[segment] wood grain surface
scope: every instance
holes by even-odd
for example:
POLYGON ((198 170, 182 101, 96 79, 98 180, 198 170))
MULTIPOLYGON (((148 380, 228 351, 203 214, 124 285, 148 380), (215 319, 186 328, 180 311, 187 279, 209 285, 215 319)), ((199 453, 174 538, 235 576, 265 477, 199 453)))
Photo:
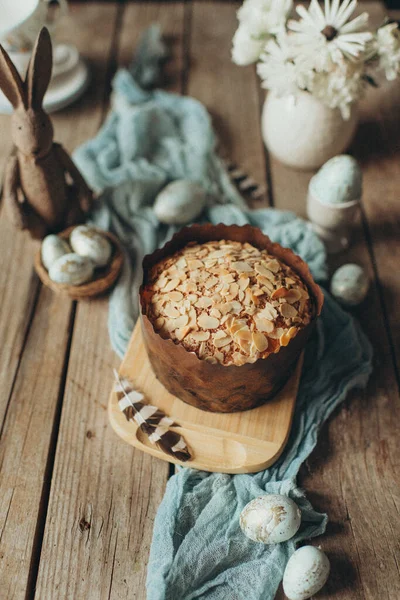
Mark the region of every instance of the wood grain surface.
MULTIPOLYGON (((161 500, 170 471, 167 464, 128 446, 118 439, 108 424, 106 407, 113 369, 119 362, 110 348, 107 327, 107 301, 102 299, 77 304, 54 295, 40 283, 33 269, 34 243, 24 234, 16 233, 6 221, 2 206, 0 210, 0 340, 0 600, 62 600, 145 599, 146 567, 155 512, 161 500)), ((362 121, 352 151, 364 168, 363 218, 351 249, 331 261, 331 268, 353 260, 365 266, 374 281, 366 302, 354 311, 375 347, 375 372, 366 391, 352 394, 322 429, 318 446, 302 469, 300 481, 314 505, 331 517, 326 536, 314 541, 328 551, 332 564, 332 576, 318 598, 344 600, 398 600, 400 596, 400 489, 399 386, 400 328, 397 308, 400 302, 399 258, 400 188, 400 83, 384 84, 368 95, 362 106, 362 121)), ((305 215, 306 190, 312 173, 300 173, 284 167, 266 154, 261 139, 259 122, 263 96, 254 69, 234 66, 230 58, 231 39, 236 26, 235 3, 207 0, 120 3, 98 2, 70 3, 72 17, 60 28, 59 39, 73 40, 91 64, 94 79, 87 94, 76 104, 53 116, 57 139, 70 151, 97 131, 107 112, 112 74, 119 64, 128 64, 143 27, 159 21, 173 48, 173 60, 168 64, 165 88, 192 95, 205 103, 211 113, 222 153, 240 165, 267 187, 270 204, 305 215)), ((0 117, 0 170, 4 165, 10 146, 9 117, 0 117)), ((381 2, 361 2, 378 24, 384 13, 381 2)))
MULTIPOLYGON (((79 599, 144 598, 146 568, 155 513, 163 495, 169 472, 168 464, 153 458, 120 442, 109 424, 106 410, 113 368, 119 363, 110 347, 107 329, 107 303, 101 299, 78 304, 75 320, 50 498, 35 598, 79 599)), ((141 31, 155 21, 161 22, 165 33, 175 40, 174 45, 179 65, 181 61, 184 7, 181 3, 128 5, 114 16, 101 14, 105 7, 98 8, 99 26, 115 26, 120 34, 108 59, 111 67, 129 63, 141 31)), ((173 87, 177 92, 180 88, 179 71, 173 87)), ((104 39, 112 39, 114 35, 103 32, 104 39)))

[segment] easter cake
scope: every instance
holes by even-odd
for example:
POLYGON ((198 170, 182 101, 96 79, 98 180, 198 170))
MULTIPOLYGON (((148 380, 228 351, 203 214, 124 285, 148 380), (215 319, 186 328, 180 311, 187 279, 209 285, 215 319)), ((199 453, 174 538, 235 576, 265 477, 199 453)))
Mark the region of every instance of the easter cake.
POLYGON ((143 337, 154 372, 167 389, 183 400, 202 409, 229 412, 253 407, 267 400, 287 380, 304 346, 312 325, 322 306, 322 295, 304 262, 291 251, 273 243, 256 228, 218 225, 205 225, 186 228, 177 234, 170 243, 144 260, 144 282, 140 293, 143 337))
POLYGON ((254 362, 279 351, 281 346, 286 346, 299 330, 310 322, 313 309, 312 301, 306 286, 292 269, 264 250, 259 249, 246 242, 220 240, 199 244, 193 242, 153 266, 144 292, 146 299, 146 314, 160 335, 182 345, 190 352, 194 352, 199 359, 224 365, 241 365, 254 362))

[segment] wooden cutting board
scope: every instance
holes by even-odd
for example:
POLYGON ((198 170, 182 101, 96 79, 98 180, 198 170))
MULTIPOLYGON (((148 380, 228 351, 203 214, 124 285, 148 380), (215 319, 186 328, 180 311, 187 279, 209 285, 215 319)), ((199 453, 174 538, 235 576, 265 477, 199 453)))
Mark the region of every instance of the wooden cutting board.
POLYGON ((213 413, 200 410, 183 402, 168 392, 156 378, 153 372, 143 342, 139 320, 131 337, 129 346, 119 371, 121 376, 129 379, 137 390, 143 393, 147 402, 158 407, 173 419, 179 425, 172 427, 184 437, 193 457, 190 462, 182 463, 165 454, 149 442, 147 438, 134 422, 128 422, 118 406, 116 394, 112 391, 109 402, 109 416, 112 427, 121 438, 128 443, 163 460, 206 471, 228 473, 247 473, 260 471, 270 466, 279 458, 286 444, 290 431, 303 361, 303 354, 291 378, 274 399, 259 407, 248 411, 233 413, 213 413))

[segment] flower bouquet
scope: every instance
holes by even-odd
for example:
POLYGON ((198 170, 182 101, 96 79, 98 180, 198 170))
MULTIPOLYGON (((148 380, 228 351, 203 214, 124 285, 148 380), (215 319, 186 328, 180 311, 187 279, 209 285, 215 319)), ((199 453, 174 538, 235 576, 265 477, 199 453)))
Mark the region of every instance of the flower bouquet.
POLYGON ((238 66, 255 63, 264 88, 270 90, 263 113, 263 137, 269 149, 283 161, 298 167, 317 167, 334 155, 343 151, 350 142, 357 124, 357 105, 369 85, 375 85, 374 74, 382 70, 388 80, 394 80, 400 72, 400 31, 398 23, 387 20, 375 31, 368 30, 368 16, 366 12, 354 17, 358 0, 326 0, 322 6, 316 0, 312 0, 308 8, 299 4, 296 9, 299 19, 288 18, 293 8, 293 0, 245 0, 238 12, 239 26, 233 38, 232 59, 238 66))

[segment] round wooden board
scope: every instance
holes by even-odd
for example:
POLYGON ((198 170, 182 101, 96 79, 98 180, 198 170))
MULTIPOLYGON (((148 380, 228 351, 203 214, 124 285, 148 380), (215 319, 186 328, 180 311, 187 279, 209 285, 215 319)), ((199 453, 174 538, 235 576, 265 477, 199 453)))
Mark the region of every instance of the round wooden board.
MULTIPOLYGON (((112 287, 120 274, 123 263, 123 252, 118 239, 112 233, 102 230, 98 231, 109 240, 113 249, 112 258, 110 264, 103 268, 96 269, 94 279, 88 282, 78 286, 57 283, 51 280, 46 269, 43 264, 41 258, 41 246, 36 253, 34 264, 37 273, 42 283, 58 294, 64 294, 75 300, 80 300, 100 295, 104 293, 112 287)), ((68 240, 71 233, 75 226, 72 226, 57 234, 62 239, 68 240)))
POLYGON ((294 373, 283 389, 271 400, 264 405, 249 411, 233 413, 213 413, 200 410, 183 402, 168 392, 156 378, 152 370, 143 344, 140 323, 138 322, 132 335, 129 346, 120 369, 120 375, 129 379, 137 390, 143 393, 147 402, 160 408, 179 425, 173 428, 183 436, 194 458, 190 462, 182 463, 165 454, 152 444, 135 423, 127 420, 119 408, 116 394, 112 391, 110 396, 108 410, 111 424, 115 432, 126 442, 160 459, 205 471, 235 474, 256 472, 271 466, 280 456, 286 444, 290 431, 303 362, 302 355, 294 373))

